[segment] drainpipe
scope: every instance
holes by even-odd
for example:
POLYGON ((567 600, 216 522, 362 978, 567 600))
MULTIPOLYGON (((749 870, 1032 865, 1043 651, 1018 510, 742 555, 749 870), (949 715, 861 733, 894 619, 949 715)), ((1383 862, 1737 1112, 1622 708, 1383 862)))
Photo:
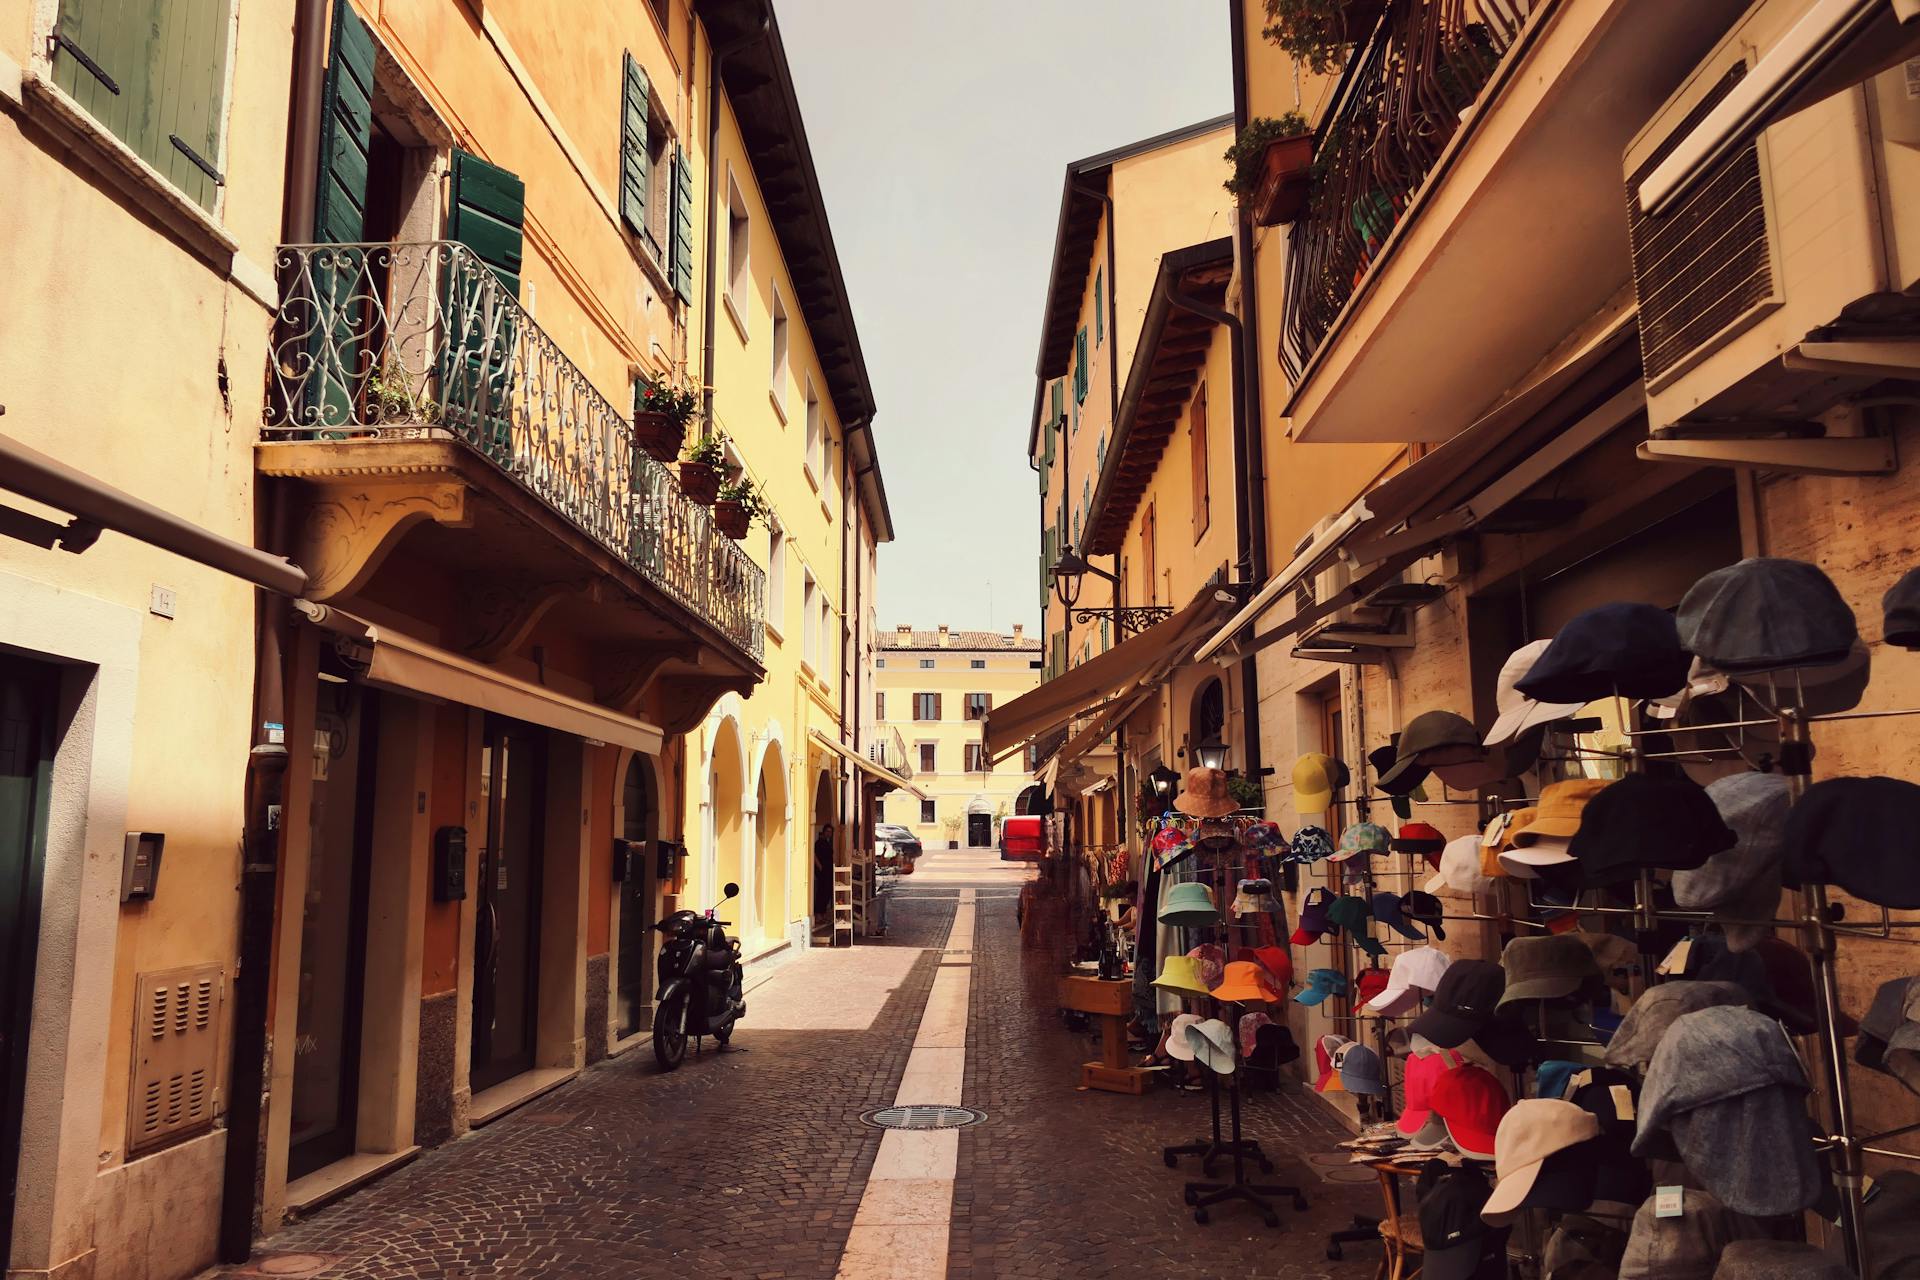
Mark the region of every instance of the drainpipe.
MULTIPOLYGON (((234 983, 234 1022, 230 1057, 218 1253, 224 1263, 240 1263, 250 1258, 262 1153, 269 1003, 284 781, 288 758, 284 732, 287 679, 284 660, 291 618, 281 599, 264 593, 256 599, 256 652, 252 737, 245 775, 241 885, 234 983)), ((325 0, 298 0, 290 81, 289 161, 285 179, 282 234, 288 244, 312 241, 316 211, 327 11, 325 0)), ((255 478, 255 528, 259 546, 275 554, 288 543, 287 514, 272 482, 255 478)))
POLYGON ((714 359, 717 291, 718 180, 720 169, 717 154, 720 113, 720 70, 726 59, 765 35, 771 24, 771 11, 762 7, 757 25, 722 47, 709 41, 707 75, 707 198, 708 220, 705 267, 702 364, 701 369, 703 422, 708 432, 712 429, 714 392, 712 368, 714 359))

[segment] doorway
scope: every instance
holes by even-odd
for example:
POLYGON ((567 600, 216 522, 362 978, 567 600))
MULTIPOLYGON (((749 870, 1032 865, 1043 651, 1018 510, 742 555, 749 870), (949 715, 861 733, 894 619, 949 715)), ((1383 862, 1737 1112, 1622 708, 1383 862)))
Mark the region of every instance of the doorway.
POLYGON ((834 781, 830 772, 822 771, 817 780, 812 811, 813 823, 811 906, 812 931, 816 938, 824 932, 830 940, 834 929, 836 838, 833 821, 836 811, 834 781))
POLYGON ((41 884, 52 770, 57 691, 61 682, 58 668, 0 653, 0 1163, 0 1260, 9 1257, 25 1083, 25 1055, 31 1019, 41 884))
POLYGON ((302 926, 288 1177, 294 1180, 354 1153, 356 1146, 368 904, 379 694, 359 684, 328 653, 319 671, 315 708, 309 868, 302 926))
POLYGON ((620 886, 620 913, 615 997, 617 1034, 623 1038, 636 1034, 650 1025, 651 984, 649 979, 652 948, 648 945, 653 918, 652 870, 657 834, 658 805, 654 792, 654 776, 650 758, 635 752, 629 759, 623 783, 623 839, 639 844, 641 851, 630 860, 620 886))
POLYGON ((972 848, 988 848, 992 843, 992 833, 993 819, 990 814, 980 813, 968 813, 967 818, 967 847, 972 848))
POLYGON ((544 732, 529 725, 500 717, 489 717, 482 752, 482 787, 487 816, 487 843, 481 852, 476 910, 474 1003, 470 1082, 475 1093, 532 1069, 535 1059, 535 1024, 538 1002, 538 949, 545 767, 544 732))

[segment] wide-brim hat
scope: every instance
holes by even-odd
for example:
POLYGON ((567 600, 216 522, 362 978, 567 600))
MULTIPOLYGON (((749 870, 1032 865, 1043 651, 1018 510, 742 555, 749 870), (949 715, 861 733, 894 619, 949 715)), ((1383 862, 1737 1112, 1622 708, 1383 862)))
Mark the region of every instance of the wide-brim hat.
POLYGON ((1194 1050, 1186 1035, 1186 1028, 1203 1021, 1201 1015, 1189 1013, 1182 1013, 1174 1018, 1170 1024, 1166 1038, 1166 1046, 1169 1056, 1181 1061, 1192 1061, 1196 1058, 1194 1050))
POLYGON ((1187 881, 1173 886, 1167 891, 1158 915, 1159 923, 1180 927, 1207 927, 1218 923, 1221 917, 1209 886, 1197 881, 1187 881))
POLYGON ((1216 1075, 1228 1075, 1234 1072, 1236 1065, 1233 1031, 1223 1020, 1211 1018, 1187 1025, 1184 1034, 1196 1060, 1216 1075))
POLYGON ((1190 816, 1208 818, 1225 816, 1236 811, 1240 806, 1230 793, 1227 776, 1223 770, 1199 767, 1188 771, 1182 792, 1174 802, 1174 808, 1190 816))
POLYGON ((1285 998, 1285 992, 1278 987, 1262 965, 1253 961, 1235 961, 1226 965, 1222 981, 1210 993, 1215 999, 1233 1002, 1277 1002, 1285 998))
POLYGON ((1205 996, 1211 993, 1201 978, 1198 962, 1186 955, 1165 957, 1160 975, 1150 984, 1167 990, 1205 996))

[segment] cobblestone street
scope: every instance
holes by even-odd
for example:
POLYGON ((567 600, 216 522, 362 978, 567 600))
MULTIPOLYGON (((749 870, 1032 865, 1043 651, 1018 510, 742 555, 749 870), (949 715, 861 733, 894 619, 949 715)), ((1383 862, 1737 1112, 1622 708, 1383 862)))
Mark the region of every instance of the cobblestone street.
MULTIPOLYGON (((1299 1157, 1328 1150, 1341 1135, 1317 1101, 1295 1092, 1252 1095, 1247 1126, 1279 1163, 1273 1181, 1300 1185, 1312 1203, 1306 1214, 1280 1202, 1281 1228, 1268 1230, 1250 1210, 1224 1205, 1203 1228, 1180 1201, 1194 1162, 1167 1170, 1158 1149, 1205 1131, 1206 1098, 1157 1089, 1140 1098, 1074 1090, 1078 1062, 1098 1054, 1092 1038, 1067 1032, 1052 1005, 1053 968, 1032 952, 1023 964, 1013 907, 1024 869, 978 853, 934 853, 894 898, 891 936, 850 950, 812 950, 750 977, 749 1012, 729 1052, 691 1057, 679 1072, 662 1076, 645 1047, 587 1069, 578 1079, 284 1230, 233 1276, 300 1275, 359 1280, 417 1277, 953 1277, 957 1278, 1145 1275, 1310 1277, 1369 1274, 1378 1252, 1355 1246, 1344 1265, 1324 1261, 1324 1233, 1378 1204, 1371 1185, 1321 1183, 1299 1157), (881 1145, 881 1131, 861 1124, 861 1112, 894 1103, 939 967, 966 963, 948 934, 970 890, 975 914, 963 1101, 987 1112, 986 1122, 960 1132, 944 1260, 923 1244, 939 1236, 922 1227, 876 1237, 898 1246, 881 1259, 846 1249, 881 1145)), ((948 1209, 930 1180, 911 1183, 929 1201, 912 1221, 939 1222, 948 1209)))

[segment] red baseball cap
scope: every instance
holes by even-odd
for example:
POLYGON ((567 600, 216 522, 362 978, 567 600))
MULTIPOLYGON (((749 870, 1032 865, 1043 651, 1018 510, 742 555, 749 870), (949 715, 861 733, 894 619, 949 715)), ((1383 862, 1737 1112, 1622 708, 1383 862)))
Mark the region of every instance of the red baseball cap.
POLYGON ((1510 1104, 1506 1090, 1492 1073, 1477 1065, 1469 1063, 1448 1070, 1433 1083, 1430 1103, 1432 1112, 1440 1116, 1455 1144, 1466 1154, 1490 1158, 1494 1155, 1497 1129, 1510 1104))
POLYGON ((1286 948, 1275 945, 1256 948, 1242 948, 1236 955, 1236 960, 1249 960, 1259 963, 1283 986, 1289 985, 1292 979, 1293 969, 1290 953, 1286 948))
POLYGON ((1380 968, 1368 968, 1360 973, 1355 981, 1353 1001, 1356 1005, 1364 1003, 1386 989, 1389 981, 1388 971, 1380 968))
POLYGON ((1413 1135, 1426 1125, 1430 1114, 1434 1087, 1438 1080, 1449 1071, 1463 1065, 1464 1060, 1459 1054, 1449 1050, 1442 1050, 1434 1053, 1409 1055, 1406 1060, 1403 1079, 1405 1104, 1396 1126, 1403 1134, 1413 1135))
POLYGON ((1422 854, 1436 870, 1447 840, 1440 831, 1431 825, 1423 822, 1410 822, 1402 825, 1397 836, 1391 842, 1392 850, 1422 854))

